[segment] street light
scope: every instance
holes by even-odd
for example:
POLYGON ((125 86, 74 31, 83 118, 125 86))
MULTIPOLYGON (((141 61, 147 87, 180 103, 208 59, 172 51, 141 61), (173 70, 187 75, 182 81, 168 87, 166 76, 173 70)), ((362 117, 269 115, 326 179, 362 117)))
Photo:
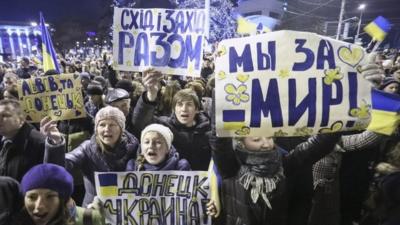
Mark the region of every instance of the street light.
POLYGON ((357 41, 359 36, 361 24, 362 18, 363 13, 366 6, 366 4, 360 4, 358 8, 359 11, 360 9, 360 15, 358 23, 357 32, 357 33, 355 37, 354 42, 356 42, 356 39, 357 41))

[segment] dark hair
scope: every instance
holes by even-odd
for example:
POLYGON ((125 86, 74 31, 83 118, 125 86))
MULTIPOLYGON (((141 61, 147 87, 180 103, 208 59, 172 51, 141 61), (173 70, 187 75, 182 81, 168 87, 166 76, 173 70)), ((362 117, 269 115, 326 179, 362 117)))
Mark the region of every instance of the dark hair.
POLYGON ((175 94, 172 101, 172 109, 174 112, 175 107, 178 102, 185 101, 193 101, 195 105, 196 109, 200 110, 200 102, 197 95, 196 94, 192 89, 182 89, 175 94))
POLYGON ((172 112, 172 105, 173 99, 176 93, 182 89, 177 81, 171 81, 167 83, 163 90, 161 97, 160 103, 158 109, 161 115, 170 115, 172 112))

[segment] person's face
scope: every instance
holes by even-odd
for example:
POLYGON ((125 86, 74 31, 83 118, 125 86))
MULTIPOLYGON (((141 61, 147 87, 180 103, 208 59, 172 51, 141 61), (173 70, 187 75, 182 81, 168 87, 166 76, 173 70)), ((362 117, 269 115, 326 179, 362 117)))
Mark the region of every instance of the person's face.
POLYGON ((81 80, 82 88, 86 90, 88 85, 89 85, 90 81, 89 79, 84 78, 82 79, 81 80))
POLYGON ((6 88, 15 84, 17 84, 17 80, 9 77, 6 77, 3 82, 4 83, 4 87, 6 88))
POLYGON ((400 81, 400 69, 398 70, 393 73, 393 77, 398 81, 400 81))
POLYGON ((9 91, 5 90, 7 91, 4 91, 3 95, 4 99, 10 99, 19 100, 11 94, 10 95, 9 91))
POLYGON ((95 105, 98 105, 102 103, 102 96, 100 95, 88 95, 89 99, 90 102, 95 105))
POLYGON ((383 91, 388 93, 397 94, 399 89, 399 84, 397 83, 392 83, 388 85, 383 89, 383 91))
POLYGON ((168 155, 169 151, 166 141, 158 132, 152 131, 148 131, 143 137, 143 139, 141 145, 142 153, 144 157, 148 163, 153 165, 157 165, 164 161, 168 155))
POLYGON ((116 101, 111 103, 110 105, 119 109, 124 113, 125 117, 127 117, 129 113, 130 107, 130 99, 124 99, 122 100, 116 101))
POLYGON ((245 137, 243 140, 244 147, 248 150, 251 151, 267 151, 274 150, 274 142, 273 138, 269 137, 245 137))
POLYGON ((121 77, 122 79, 132 81, 132 74, 128 72, 121 72, 121 77))
POLYGON ((194 125, 194 121, 195 117, 198 112, 198 109, 197 109, 193 100, 189 100, 191 101, 178 101, 176 104, 174 109, 175 115, 179 122, 184 125, 188 127, 190 127, 194 125))
POLYGON ((120 127, 119 126, 114 120, 110 119, 106 119, 100 121, 96 128, 96 132, 97 136, 103 144, 108 145, 106 146, 114 147, 120 137, 122 132, 120 127))
POLYGON ((49 223, 53 219, 57 213, 60 207, 61 202, 58 193, 52 190, 48 189, 34 189, 27 192, 25 196, 24 201, 25 207, 28 213, 36 225, 45 225, 49 223))
POLYGON ((18 131, 24 122, 22 118, 16 113, 15 114, 15 110, 13 106, 8 104, 9 105, 0 105, 0 135, 2 136, 9 137, 13 137, 18 131))

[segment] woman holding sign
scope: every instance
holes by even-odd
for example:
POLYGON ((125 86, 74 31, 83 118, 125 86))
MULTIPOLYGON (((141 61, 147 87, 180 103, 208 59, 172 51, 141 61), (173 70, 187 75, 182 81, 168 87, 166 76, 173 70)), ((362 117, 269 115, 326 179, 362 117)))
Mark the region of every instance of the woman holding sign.
POLYGON ((84 207, 91 203, 96 195, 94 176, 94 172, 121 171, 125 171, 128 160, 136 157, 136 153, 139 146, 138 141, 133 135, 125 131, 125 115, 118 109, 109 105, 99 110, 95 118, 95 132, 91 139, 84 142, 79 146, 65 155, 64 148, 65 142, 57 128, 55 122, 48 118, 44 118, 41 122, 41 131, 47 134, 46 147, 45 162, 50 162, 65 166, 66 170, 70 170, 77 168, 81 170, 84 178, 84 184, 86 193, 83 202, 84 207))

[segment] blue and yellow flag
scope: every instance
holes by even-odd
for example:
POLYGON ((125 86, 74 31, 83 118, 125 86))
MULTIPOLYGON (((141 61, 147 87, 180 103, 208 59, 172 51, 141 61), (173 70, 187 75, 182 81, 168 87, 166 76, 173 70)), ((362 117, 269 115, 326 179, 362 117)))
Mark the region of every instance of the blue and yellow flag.
POLYGON ((365 27, 364 26, 364 31, 370 35, 373 38, 378 41, 382 41, 386 38, 385 37, 390 30, 391 29, 391 25, 389 21, 383 17, 381 16, 380 16, 370 23, 365 27))
POLYGON ((58 71, 60 74, 59 64, 58 66, 56 54, 52 43, 50 35, 47 29, 43 15, 40 12, 40 27, 42 35, 42 40, 43 66, 43 71, 45 72, 51 69, 58 71))
POLYGON ((212 200, 213 200, 217 209, 217 213, 215 217, 218 217, 221 211, 221 206, 219 194, 219 190, 221 186, 221 177, 218 172, 216 165, 214 163, 213 158, 210 162, 208 170, 210 182, 211 201, 212 200))
POLYGON ((256 34, 257 32, 262 33, 266 33, 272 31, 267 27, 263 26, 262 22, 257 24, 252 22, 241 16, 240 15, 237 19, 237 33, 240 34, 256 34))
POLYGON ((374 132, 387 135, 390 135, 396 130, 400 123, 400 96, 398 95, 387 93, 379 90, 373 89, 371 93, 372 106, 371 117, 371 121, 367 129, 374 132))
POLYGON ((118 196, 118 183, 117 178, 118 180, 117 174, 109 173, 105 173, 107 174, 99 174, 98 178, 99 178, 100 191, 99 195, 103 197, 113 197, 118 196))

